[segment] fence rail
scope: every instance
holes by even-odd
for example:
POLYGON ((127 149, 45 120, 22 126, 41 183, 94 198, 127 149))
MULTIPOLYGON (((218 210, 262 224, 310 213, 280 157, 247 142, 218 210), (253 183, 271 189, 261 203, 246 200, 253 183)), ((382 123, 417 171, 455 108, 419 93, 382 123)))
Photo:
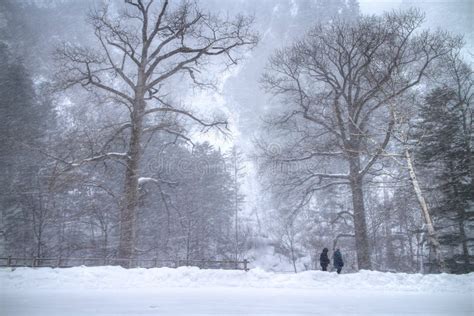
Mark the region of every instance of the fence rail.
POLYGON ((242 261, 222 260, 172 260, 150 259, 128 258, 48 258, 26 257, 0 257, 0 267, 39 267, 66 268, 80 266, 105 266, 109 265, 116 266, 121 266, 125 268, 153 268, 166 267, 175 268, 183 266, 195 266, 200 268, 213 269, 235 269, 248 271, 248 266, 249 262, 246 258, 242 261))

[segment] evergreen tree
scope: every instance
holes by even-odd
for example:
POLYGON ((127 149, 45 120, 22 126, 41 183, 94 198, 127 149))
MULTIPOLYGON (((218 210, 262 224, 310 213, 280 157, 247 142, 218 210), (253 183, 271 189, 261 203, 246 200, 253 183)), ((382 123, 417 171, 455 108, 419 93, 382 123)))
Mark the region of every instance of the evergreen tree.
POLYGON ((54 130, 54 117, 49 96, 41 91, 46 87, 47 83, 35 79, 35 69, 39 62, 33 67, 33 56, 37 54, 37 50, 32 48, 32 39, 38 34, 36 29, 29 24, 26 15, 26 4, 9 0, 0 2, 0 180, 0 253, 8 253, 13 255, 15 250, 21 255, 36 253, 41 253, 39 245, 42 238, 41 228, 44 224, 42 220, 38 221, 37 215, 46 211, 44 202, 45 197, 41 192, 40 186, 45 183, 45 158, 40 152, 39 148, 44 148, 47 130, 54 130))
POLYGON ((472 157, 472 106, 468 100, 459 99, 456 91, 448 87, 440 87, 433 90, 426 98, 420 113, 422 122, 420 131, 422 135, 417 151, 418 161, 427 166, 431 167, 435 172, 436 186, 431 189, 439 193, 436 204, 433 208, 441 244, 450 249, 456 249, 445 254, 447 267, 453 273, 464 273, 474 270, 474 265, 470 262, 472 249, 474 240, 469 237, 468 233, 474 223, 474 195, 472 157))
MULTIPOLYGON (((10 219, 18 217, 28 219, 30 214, 20 214, 22 212, 35 210, 30 204, 41 205, 40 201, 43 197, 39 196, 37 190, 38 183, 42 181, 38 175, 43 163, 39 152, 35 150, 41 146, 43 137, 45 133, 45 125, 50 118, 50 113, 47 101, 39 99, 36 94, 33 82, 26 68, 20 60, 13 59, 6 43, 0 43, 0 167, 1 179, 0 210, 2 217, 3 229, 5 238, 3 247, 13 246, 20 240, 32 241, 31 227, 24 227, 31 232, 25 232, 18 228, 18 222, 10 219), (12 225, 7 225, 8 220, 12 225)), ((27 220, 31 224, 33 220, 27 220)))

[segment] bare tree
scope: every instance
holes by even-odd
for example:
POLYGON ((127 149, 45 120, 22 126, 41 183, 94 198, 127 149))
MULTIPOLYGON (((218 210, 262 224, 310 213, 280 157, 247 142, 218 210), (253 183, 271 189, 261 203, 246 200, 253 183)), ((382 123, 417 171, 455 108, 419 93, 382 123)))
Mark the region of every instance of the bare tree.
POLYGON ((424 19, 423 15, 414 9, 404 12, 387 13, 380 17, 366 16, 353 23, 338 21, 329 24, 316 26, 304 39, 285 49, 279 51, 271 58, 267 73, 262 78, 264 86, 269 93, 282 98, 285 105, 281 115, 266 121, 273 131, 272 136, 285 141, 278 152, 267 150, 266 144, 262 143, 264 163, 296 166, 281 181, 280 187, 292 193, 300 193, 299 206, 310 203, 315 192, 332 186, 349 185, 351 190, 358 264, 359 269, 371 269, 370 247, 367 232, 366 215, 364 203, 364 177, 373 171, 375 164, 379 161, 390 141, 394 123, 390 102, 402 96, 419 84, 433 61, 448 53, 458 41, 443 33, 431 33, 418 30, 424 19))
POLYGON ((113 137, 124 134, 128 135, 128 151, 121 153, 103 151, 79 161, 69 162, 67 168, 76 167, 88 162, 115 159, 121 161, 126 167, 120 221, 120 233, 119 256, 125 258, 133 255, 135 232, 134 223, 138 205, 138 194, 140 163, 144 148, 142 142, 147 134, 162 132, 171 134, 184 141, 191 141, 186 129, 176 123, 176 117, 196 123, 205 131, 213 127, 219 128, 226 127, 226 121, 222 119, 206 121, 185 108, 176 106, 165 100, 164 93, 173 78, 187 74, 193 83, 202 86, 211 86, 212 82, 200 81, 197 75, 210 59, 221 56, 225 65, 229 66, 237 62, 240 48, 254 47, 258 39, 251 29, 252 19, 247 17, 239 16, 232 20, 222 18, 200 11, 195 3, 185 1, 173 6, 166 0, 158 2, 151 0, 126 0, 126 8, 118 14, 113 14, 107 6, 98 11, 92 12, 89 17, 98 46, 97 48, 86 48, 68 43, 63 45, 57 52, 57 59, 60 64, 58 78, 64 88, 79 85, 88 90, 103 93, 108 100, 124 107, 129 114, 129 120, 121 125, 113 137))
POLYGON ((294 273, 297 273, 297 267, 296 263, 301 256, 301 254, 298 245, 299 234, 301 233, 296 225, 294 217, 279 216, 274 222, 270 223, 270 230, 274 238, 275 242, 276 251, 282 254, 288 258, 292 265, 294 273))

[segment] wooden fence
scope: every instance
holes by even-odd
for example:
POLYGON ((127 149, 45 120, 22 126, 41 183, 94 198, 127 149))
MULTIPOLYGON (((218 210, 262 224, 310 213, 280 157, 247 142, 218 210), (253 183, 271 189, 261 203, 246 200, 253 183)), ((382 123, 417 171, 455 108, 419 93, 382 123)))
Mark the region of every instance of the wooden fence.
POLYGON ((166 267, 175 268, 183 266, 194 266, 205 269, 235 269, 248 271, 248 266, 249 262, 246 258, 242 261, 230 261, 208 260, 171 260, 149 259, 127 258, 35 258, 4 257, 0 259, 0 267, 39 267, 66 268, 80 266, 121 266, 125 268, 153 268, 166 267))

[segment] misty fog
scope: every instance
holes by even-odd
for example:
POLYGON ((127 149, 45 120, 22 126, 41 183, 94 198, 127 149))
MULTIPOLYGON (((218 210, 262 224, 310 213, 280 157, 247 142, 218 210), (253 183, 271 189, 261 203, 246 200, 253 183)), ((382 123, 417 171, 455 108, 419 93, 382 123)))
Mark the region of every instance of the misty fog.
POLYGON ((1 105, 1 216, 0 257, 36 258, 33 264, 51 266, 56 258, 88 258, 126 267, 145 265, 140 260, 153 260, 161 266, 192 265, 193 260, 231 261, 238 267, 245 258, 251 266, 284 272, 320 269, 319 256, 322 248, 341 249, 345 259, 344 271, 370 270, 426 273, 442 271, 456 273, 473 272, 472 93, 473 3, 469 1, 292 0, 167 2, 78 0, 5 0, 0 3, 1 105), (149 24, 142 38, 144 16, 149 24))

